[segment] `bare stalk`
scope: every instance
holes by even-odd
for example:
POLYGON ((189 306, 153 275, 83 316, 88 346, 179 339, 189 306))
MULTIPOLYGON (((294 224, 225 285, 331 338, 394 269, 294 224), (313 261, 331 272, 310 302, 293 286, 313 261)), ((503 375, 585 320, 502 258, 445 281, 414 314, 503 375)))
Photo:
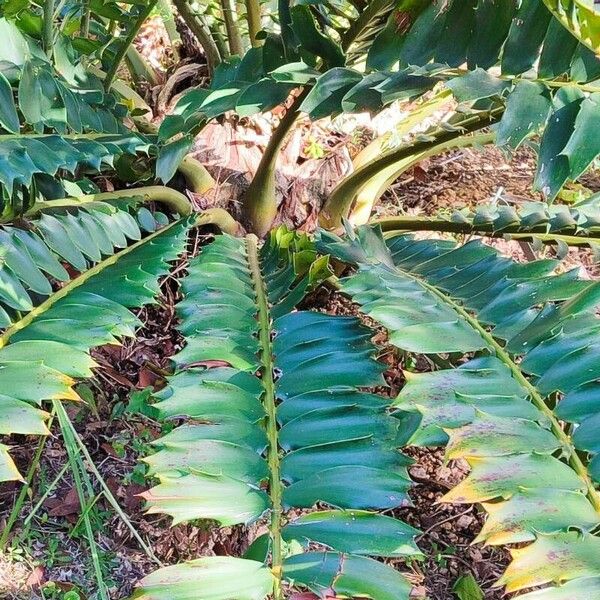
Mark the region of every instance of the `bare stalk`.
MULTIPOLYGON (((130 45, 125 54, 124 59, 125 63, 134 82, 139 85, 140 83, 147 82, 152 85, 157 85, 159 82, 156 72, 149 63, 133 45, 130 45)), ((113 81, 112 87, 117 91, 116 86, 117 81, 113 81)))
POLYGON ((466 119, 454 130, 448 130, 441 127, 430 134, 431 140, 421 141, 417 140, 397 148, 384 154, 379 158, 362 166, 338 185, 326 202, 320 216, 320 223, 322 227, 330 229, 339 228, 342 224, 343 219, 347 218, 357 193, 368 181, 377 176, 384 170, 396 165, 400 161, 416 155, 424 155, 435 147, 454 141, 468 133, 474 132, 493 124, 502 113, 504 108, 497 108, 483 115, 478 114, 466 119))
POLYGON ((251 45, 254 47, 258 47, 262 45, 262 41, 257 39, 257 34, 262 30, 261 19, 261 8, 259 0, 245 0, 249 34, 251 45))
POLYGON ((186 156, 178 167, 177 171, 185 178, 188 189, 198 194, 203 194, 215 187, 216 184, 213 178, 204 166, 197 160, 191 156, 186 156))
POLYGON ((154 202, 163 203, 175 212, 183 216, 191 215, 192 207, 188 199, 182 194, 171 188, 160 186, 149 186, 147 187, 113 191, 68 198, 50 201, 38 200, 23 216, 30 218, 46 210, 51 210, 81 206, 91 202, 114 202, 128 198, 134 198, 146 202, 154 202))
POLYGON ((173 3, 177 9, 181 17, 195 36, 202 47, 205 53, 209 69, 211 73, 222 60, 221 54, 208 28, 201 18, 192 9, 186 0, 173 0, 173 3))
POLYGON ((90 4, 90 0, 83 0, 82 5, 82 16, 80 26, 80 33, 81 37, 86 38, 89 36, 90 22, 91 13, 90 4))
POLYGON ((214 225, 223 233, 235 236, 241 236, 244 232, 243 228, 240 223, 233 218, 225 209, 219 208, 210 208, 198 214, 196 221, 196 226, 214 225))
POLYGON ((116 74, 121 63, 143 24, 146 20, 154 8, 158 0, 148 0, 147 4, 142 9, 120 46, 108 71, 104 84, 105 90, 109 91, 115 78, 116 74))
POLYGON ((174 59, 177 64, 180 60, 180 55, 179 51, 181 46, 182 41, 177 29, 171 4, 168 0, 158 0, 158 4, 157 6, 170 41, 174 59))
POLYGON ((368 180, 355 194, 351 201, 352 210, 348 216, 349 222, 355 226, 368 223, 373 207, 389 187, 405 172, 426 158, 438 155, 450 149, 462 148, 493 143, 495 137, 495 133, 482 133, 484 134, 464 135, 452 140, 433 145, 428 149, 402 159, 389 167, 382 169, 380 173, 368 180))
POLYGON ((45 0, 43 4, 42 45, 45 52, 48 57, 52 57, 53 51, 53 37, 54 15, 54 0, 45 0))
POLYGON ((300 114, 299 108, 309 91, 305 89, 293 102, 272 135, 259 164, 255 175, 243 199, 243 204, 242 208, 245 222, 249 231, 256 233, 259 237, 263 237, 270 229, 277 214, 277 204, 275 178, 276 161, 280 150, 289 132, 300 114))
POLYGON ((240 33, 237 24, 238 18, 235 6, 234 0, 220 0, 221 9, 226 28, 229 47, 232 55, 242 56, 243 52, 243 45, 240 33))

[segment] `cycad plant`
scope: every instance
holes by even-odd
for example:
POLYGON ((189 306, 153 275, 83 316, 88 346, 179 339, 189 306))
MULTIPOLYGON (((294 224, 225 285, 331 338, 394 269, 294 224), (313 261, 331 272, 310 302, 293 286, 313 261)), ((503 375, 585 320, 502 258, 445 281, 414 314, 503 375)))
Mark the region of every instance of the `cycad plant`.
MULTIPOLYGON (((163 151, 170 154, 190 147, 193 137, 211 120, 233 109, 242 117, 267 110, 288 99, 288 111, 276 129, 242 203, 244 224, 261 236, 268 231, 278 212, 274 178, 277 154, 298 116, 305 113, 314 120, 344 112, 377 111, 392 102, 421 99, 434 90, 440 102, 451 94, 459 104, 453 116, 424 134, 399 144, 386 134, 357 159, 356 170, 341 181, 322 208, 321 224, 327 227, 340 227, 343 218, 351 218, 356 206, 364 216, 392 180, 420 159, 453 147, 494 142, 513 149, 540 133, 539 164, 535 185, 552 201, 566 182, 580 177, 600 151, 594 129, 598 114, 597 93, 600 68, 594 49, 598 48, 597 15, 582 10, 549 7, 541 0, 491 2, 471 0, 467 2, 371 2, 366 11, 356 6, 361 18, 341 18, 329 3, 298 4, 280 11, 280 34, 266 33, 264 45, 219 66, 209 89, 197 88, 184 95, 173 112, 161 125, 160 136, 163 141, 174 140, 163 151), (468 137, 492 126, 492 131, 475 139, 468 137)), ((422 113, 433 112, 437 103, 427 98, 422 113)), ((401 139, 408 131, 401 130, 396 138, 401 139)))
POLYGON ((406 353, 448 356, 457 367, 421 374, 405 373, 407 383, 392 404, 359 388, 379 385, 376 364, 363 362, 373 351, 353 317, 338 317, 302 311, 287 313, 311 279, 290 266, 288 251, 273 253, 278 230, 257 254, 254 236, 239 241, 225 236, 208 246, 191 265, 179 313, 186 346, 174 359, 175 373, 157 399, 161 417, 191 420, 155 442, 160 451, 146 459, 159 484, 146 494, 150 511, 169 513, 177 522, 199 518, 215 520, 224 525, 253 522, 268 512, 270 532, 256 538, 243 559, 205 558, 160 570, 144 579, 135 598, 187 598, 192 591, 216 598, 261 598, 280 593, 279 575, 286 585, 309 589, 318 596, 388 598, 408 597, 411 588, 377 562, 356 556, 416 556, 415 546, 406 542, 417 532, 363 510, 403 505, 407 498, 406 460, 396 453, 403 445, 446 446, 447 459, 465 458, 472 468, 469 477, 442 498, 442 502, 481 503, 489 516, 476 542, 513 546, 513 560, 499 582, 511 593, 550 583, 550 587, 518 598, 582 598, 600 575, 596 560, 600 503, 594 400, 598 390, 597 310, 600 299, 598 283, 578 279, 576 270, 556 275, 557 261, 544 259, 520 265, 478 241, 461 245, 445 240, 415 240, 403 234, 384 239, 379 229, 364 228, 344 239, 322 231, 318 245, 319 251, 359 270, 338 285, 366 315, 387 329, 390 343, 406 353), (332 508, 289 518, 281 509, 312 508, 319 502, 332 508), (383 547, 393 540, 404 548, 391 553, 383 547), (577 424, 574 436, 561 420, 577 424), (232 572, 247 574, 238 580, 228 578, 232 572), (277 291, 270 292, 270 282, 278 281, 277 291))
POLYGON ((196 519, 212 519, 224 526, 251 523, 268 513, 269 531, 256 539, 243 558, 210 557, 162 570, 144 579, 135 598, 186 598, 193 594, 214 598, 283 598, 287 585, 304 586, 319 592, 329 589, 340 595, 365 595, 382 599, 409 598, 410 584, 400 574, 369 557, 419 556, 414 540, 417 531, 403 522, 377 512, 407 505, 410 482, 405 467, 411 462, 397 450, 397 439, 403 435, 401 422, 388 412, 389 400, 360 389, 385 384, 369 334, 356 318, 338 318, 317 312, 292 311, 309 289, 328 275, 327 260, 317 258, 307 239, 279 229, 259 251, 255 235, 240 239, 223 235, 193 260, 181 287, 185 298, 177 308, 186 345, 174 359, 175 371, 155 404, 162 418, 184 417, 188 421, 155 442, 160 451, 145 459, 160 483, 145 494, 150 512, 170 514, 176 523, 196 519), (286 513, 293 509, 313 509, 292 520, 286 513), (318 544, 330 549, 298 553, 298 549, 318 544), (314 512, 317 502, 336 509, 314 512), (216 363, 230 366, 211 368, 203 366, 216 363))
POLYGON ((424 353, 475 353, 475 357, 453 369, 424 374, 407 374, 407 382, 392 407, 419 418, 408 443, 428 446, 445 445, 447 459, 465 458, 472 468, 468 478, 442 498, 442 502, 481 503, 489 516, 477 541, 493 544, 524 544, 512 550, 512 562, 498 583, 511 592, 551 583, 548 588, 517 597, 531 599, 582 598, 597 585, 598 567, 596 560, 599 539, 591 533, 597 529, 600 506, 593 399, 598 390, 596 352, 598 283, 578 279, 576 271, 552 275, 556 263, 544 259, 521 265, 501 256, 491 248, 475 241, 461 246, 442 241, 417 241, 406 236, 395 236, 384 241, 379 231, 362 229, 356 238, 345 241, 325 233, 320 248, 359 266, 358 273, 342 283, 342 288, 365 312, 388 328, 391 343, 406 351, 424 353), (577 424, 574 434, 561 420, 577 424))
MULTIPOLYGON (((133 336, 141 323, 131 310, 155 302, 172 262, 186 253, 190 231, 208 224, 241 236, 220 233, 185 264, 176 312, 183 342, 153 403, 164 431, 144 458, 152 486, 144 495, 148 512, 169 515, 175 523, 200 520, 221 526, 246 525, 250 544, 241 556, 206 556, 161 568, 139 581, 136 599, 280 600, 301 591, 325 598, 409 599, 413 588, 407 565, 422 557, 416 530, 398 517, 397 509, 411 505, 408 446, 443 446, 448 459, 465 458, 472 471, 442 502, 479 503, 488 515, 477 542, 510 546, 513 561, 497 584, 527 600, 566 600, 598 596, 600 590, 598 460, 598 284, 562 268, 557 258, 518 263, 481 241, 457 242, 452 235, 507 236, 557 246, 559 258, 572 246, 597 246, 599 217, 594 195, 569 207, 553 202, 566 181, 577 179, 597 157, 599 16, 585 3, 544 0, 423 0, 290 3, 280 0, 275 27, 255 2, 244 3, 250 33, 235 34, 235 16, 242 3, 220 2, 219 37, 208 33, 220 53, 209 88, 190 89, 156 132, 141 118, 139 97, 115 78, 154 2, 5 6, 0 31, 12 44, 0 50, 2 227, 0 231, 0 433, 37 436, 43 440, 54 417, 61 428, 81 503, 99 597, 108 600, 87 511, 94 491, 89 474, 99 475, 62 404, 79 401, 75 383, 93 375, 92 348, 133 336), (515 148, 527 140, 539 148, 536 185, 548 199, 514 209, 499 202, 422 218, 396 217, 355 229, 394 179, 421 159, 452 148, 492 143, 515 148), (277 214, 274 180, 277 152, 300 113, 316 119, 411 99, 418 108, 402 125, 361 151, 354 171, 341 182, 324 204, 317 238, 271 226, 277 214), (288 106, 243 201, 242 226, 222 209, 196 214, 184 194, 168 186, 179 168, 191 186, 210 183, 201 167, 185 156, 204 124, 233 110, 245 116, 283 104, 288 106), (409 372, 397 398, 390 398, 372 329, 379 326, 399 355, 426 355, 445 367, 428 373, 409 372), (352 301, 360 316, 338 316, 310 309, 312 293, 325 286, 352 301), (457 102, 453 115, 424 134, 404 140, 414 124, 452 99, 457 102), (102 193, 97 184, 100 171, 116 180, 121 189, 102 193), (439 232, 440 239, 413 239, 406 231, 439 232)), ((20 473, 6 443, 0 447, 0 481, 26 480, 0 542, 6 543, 35 473, 36 459, 20 473)), ((199 6, 177 4, 183 17, 206 26, 199 6)), ((98 477, 104 494, 122 515, 106 484, 98 477)))

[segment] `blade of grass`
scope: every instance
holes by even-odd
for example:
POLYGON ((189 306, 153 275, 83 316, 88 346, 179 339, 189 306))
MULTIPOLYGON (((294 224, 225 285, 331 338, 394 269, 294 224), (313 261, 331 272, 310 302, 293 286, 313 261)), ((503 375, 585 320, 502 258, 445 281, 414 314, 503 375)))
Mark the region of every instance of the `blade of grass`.
MULTIPOLYGON (((70 538, 73 538, 77 530, 83 521, 85 517, 89 515, 93 507, 97 504, 98 500, 102 497, 102 493, 100 493, 95 495, 95 496, 92 500, 88 502, 84 509, 82 513, 73 527, 71 532, 69 535, 70 538)), ((82 468, 84 468, 80 461, 79 461, 82 468)))
POLYGON ((97 546, 89 514, 85 509, 86 503, 86 497, 82 475, 83 465, 80 459, 76 441, 73 437, 71 428, 69 427, 70 421, 64 408, 58 400, 53 402, 63 436, 64 441, 80 504, 83 510, 82 516, 86 533, 85 535, 89 545, 92 563, 97 584, 99 597, 102 600, 109 600, 108 591, 104 582, 97 546))
POLYGON ((45 501, 52 492, 56 487, 63 477, 69 468, 69 463, 66 463, 59 472, 35 505, 31 510, 23 522, 22 528, 25 530, 33 519, 45 501))
POLYGON ((138 542, 149 558, 161 566, 163 565, 146 542, 143 539, 129 518, 122 509, 106 483, 103 477, 96 467, 83 441, 75 429, 66 412, 65 426, 69 428, 72 436, 82 453, 87 463, 88 467, 99 483, 107 500, 138 542))
MULTIPOLYGON (((9 516, 5 527, 0 538, 0 549, 4 549, 8 541, 11 532, 25 502, 34 477, 40 462, 43 451, 47 440, 47 436, 42 436, 40 440, 28 471, 25 483, 21 489, 9 516)), ((52 414, 47 425, 49 430, 51 426, 54 418, 54 414, 52 414)))

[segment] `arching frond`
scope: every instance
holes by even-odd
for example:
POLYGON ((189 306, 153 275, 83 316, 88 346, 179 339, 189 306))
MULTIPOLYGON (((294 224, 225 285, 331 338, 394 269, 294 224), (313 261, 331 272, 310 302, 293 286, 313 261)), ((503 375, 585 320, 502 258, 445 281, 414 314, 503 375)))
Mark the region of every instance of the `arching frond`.
MULTIPOLYGON (((6 285, 7 267, 3 267, 3 301, 18 304, 19 313, 3 324, 7 327, 0 336, 0 434, 46 435, 44 402, 52 400, 79 400, 73 387, 78 379, 89 377, 95 364, 89 355, 89 349, 104 344, 117 343, 119 338, 133 336, 139 321, 128 309, 153 302, 158 293, 158 279, 168 272, 169 265, 185 248, 187 233, 193 222, 188 219, 177 221, 113 254, 113 241, 125 240, 125 231, 134 238, 139 236, 138 226, 130 216, 114 214, 110 228, 105 229, 96 214, 83 212, 67 221, 70 228, 86 228, 90 239, 74 236, 70 239, 59 219, 45 220, 41 226, 42 235, 55 242, 60 257, 64 253, 82 260, 84 272, 51 294, 45 289, 47 298, 35 307, 23 289, 27 302, 18 294, 8 298, 9 291, 15 288, 16 275, 12 275, 13 286, 6 285), (101 237, 110 245, 112 255, 88 269, 82 252, 74 243, 75 238, 90 251, 101 237)), ((44 281, 41 270, 63 279, 67 279, 65 271, 54 253, 49 252, 41 238, 29 232, 14 230, 3 235, 11 236, 6 248, 14 243, 19 252, 11 256, 12 264, 23 268, 19 275, 36 275, 36 283, 44 281), (35 257, 26 266, 22 262, 27 255, 35 257)), ((8 453, 9 447, 2 445, 0 455, 0 480, 20 479, 20 475, 8 453)))
POLYGON ((562 204, 550 205, 546 203, 530 201, 515 206, 505 203, 478 204, 474 209, 465 208, 450 212, 440 211, 435 217, 419 216, 405 216, 384 218, 377 221, 383 232, 433 231, 480 235, 518 239, 530 239, 536 242, 558 245, 560 254, 572 246, 589 246, 597 253, 600 242, 600 207, 594 202, 584 202, 580 205, 569 206, 562 204))
POLYGON ((92 173, 112 168, 115 160, 124 155, 134 156, 138 153, 148 152, 150 143, 135 133, 111 135, 98 134, 75 136, 43 135, 12 135, 0 136, 0 182, 2 193, 0 204, 3 218, 14 217, 26 211, 35 200, 37 195, 29 189, 36 186, 36 177, 41 176, 55 183, 54 178, 62 174, 88 171, 92 173))
POLYGON ((476 353, 476 357, 453 369, 424 374, 407 374, 407 383, 393 405, 400 410, 418 417, 411 443, 427 445, 447 444, 447 458, 465 458, 472 468, 469 476, 442 499, 451 503, 482 503, 489 516, 478 540, 493 544, 528 544, 512 551, 513 561, 498 583, 511 592, 562 581, 569 584, 533 593, 525 598, 565 598, 580 596, 600 573, 595 557, 600 541, 591 532, 600 524, 600 497, 594 485, 600 480, 596 457, 594 396, 599 391, 596 342, 600 322, 595 312, 600 301, 599 284, 578 279, 576 272, 551 275, 556 262, 547 260, 521 264, 499 256, 495 250, 476 241, 458 247, 452 242, 413 239, 402 235, 385 242, 376 230, 362 229, 354 240, 344 241, 324 233, 321 247, 343 260, 359 265, 358 273, 345 281, 342 288, 367 314, 388 328, 391 343, 410 352, 435 353, 476 353), (558 419, 565 419, 581 424, 571 438, 558 419), (582 458, 588 452, 591 462, 582 458))
POLYGON ((402 423, 389 414, 387 398, 362 391, 366 387, 385 384, 369 333, 356 319, 313 312, 291 312, 312 284, 327 276, 326 264, 304 238, 278 230, 260 251, 253 235, 243 240, 221 236, 193 260, 182 286, 185 298, 177 308, 186 345, 174 358, 175 372, 155 404, 162 419, 184 418, 187 422, 154 442, 159 451, 145 459, 159 483, 145 495, 150 511, 170 514, 176 523, 200 518, 214 520, 225 526, 268 518, 270 532, 256 539, 243 558, 208 557, 160 570, 142 580, 135 599, 184 599, 192 593, 215 599, 282 597, 282 583, 311 590, 318 595, 363 596, 387 600, 408 598, 411 586, 400 573, 370 557, 419 556, 413 540, 416 531, 405 523, 378 512, 407 504, 410 481, 405 468, 410 461, 396 449, 402 423), (312 511, 296 517, 287 512, 295 507, 312 511), (289 551, 295 545, 305 546, 306 552, 289 551), (327 505, 315 512, 316 503, 327 505))

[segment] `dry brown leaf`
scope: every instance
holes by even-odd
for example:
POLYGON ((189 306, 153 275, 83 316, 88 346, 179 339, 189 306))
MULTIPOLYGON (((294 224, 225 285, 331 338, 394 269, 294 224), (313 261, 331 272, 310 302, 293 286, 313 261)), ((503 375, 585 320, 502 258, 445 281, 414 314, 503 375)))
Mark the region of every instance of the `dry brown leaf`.
POLYGON ((63 498, 51 498, 45 502, 45 506, 49 509, 48 512, 49 516, 56 517, 66 517, 72 515, 78 514, 80 510, 80 503, 77 491, 73 486, 63 498))
POLYGON ((37 589, 43 585, 46 581, 45 576, 45 571, 43 567, 38 565, 34 567, 26 582, 27 586, 33 589, 37 589))

